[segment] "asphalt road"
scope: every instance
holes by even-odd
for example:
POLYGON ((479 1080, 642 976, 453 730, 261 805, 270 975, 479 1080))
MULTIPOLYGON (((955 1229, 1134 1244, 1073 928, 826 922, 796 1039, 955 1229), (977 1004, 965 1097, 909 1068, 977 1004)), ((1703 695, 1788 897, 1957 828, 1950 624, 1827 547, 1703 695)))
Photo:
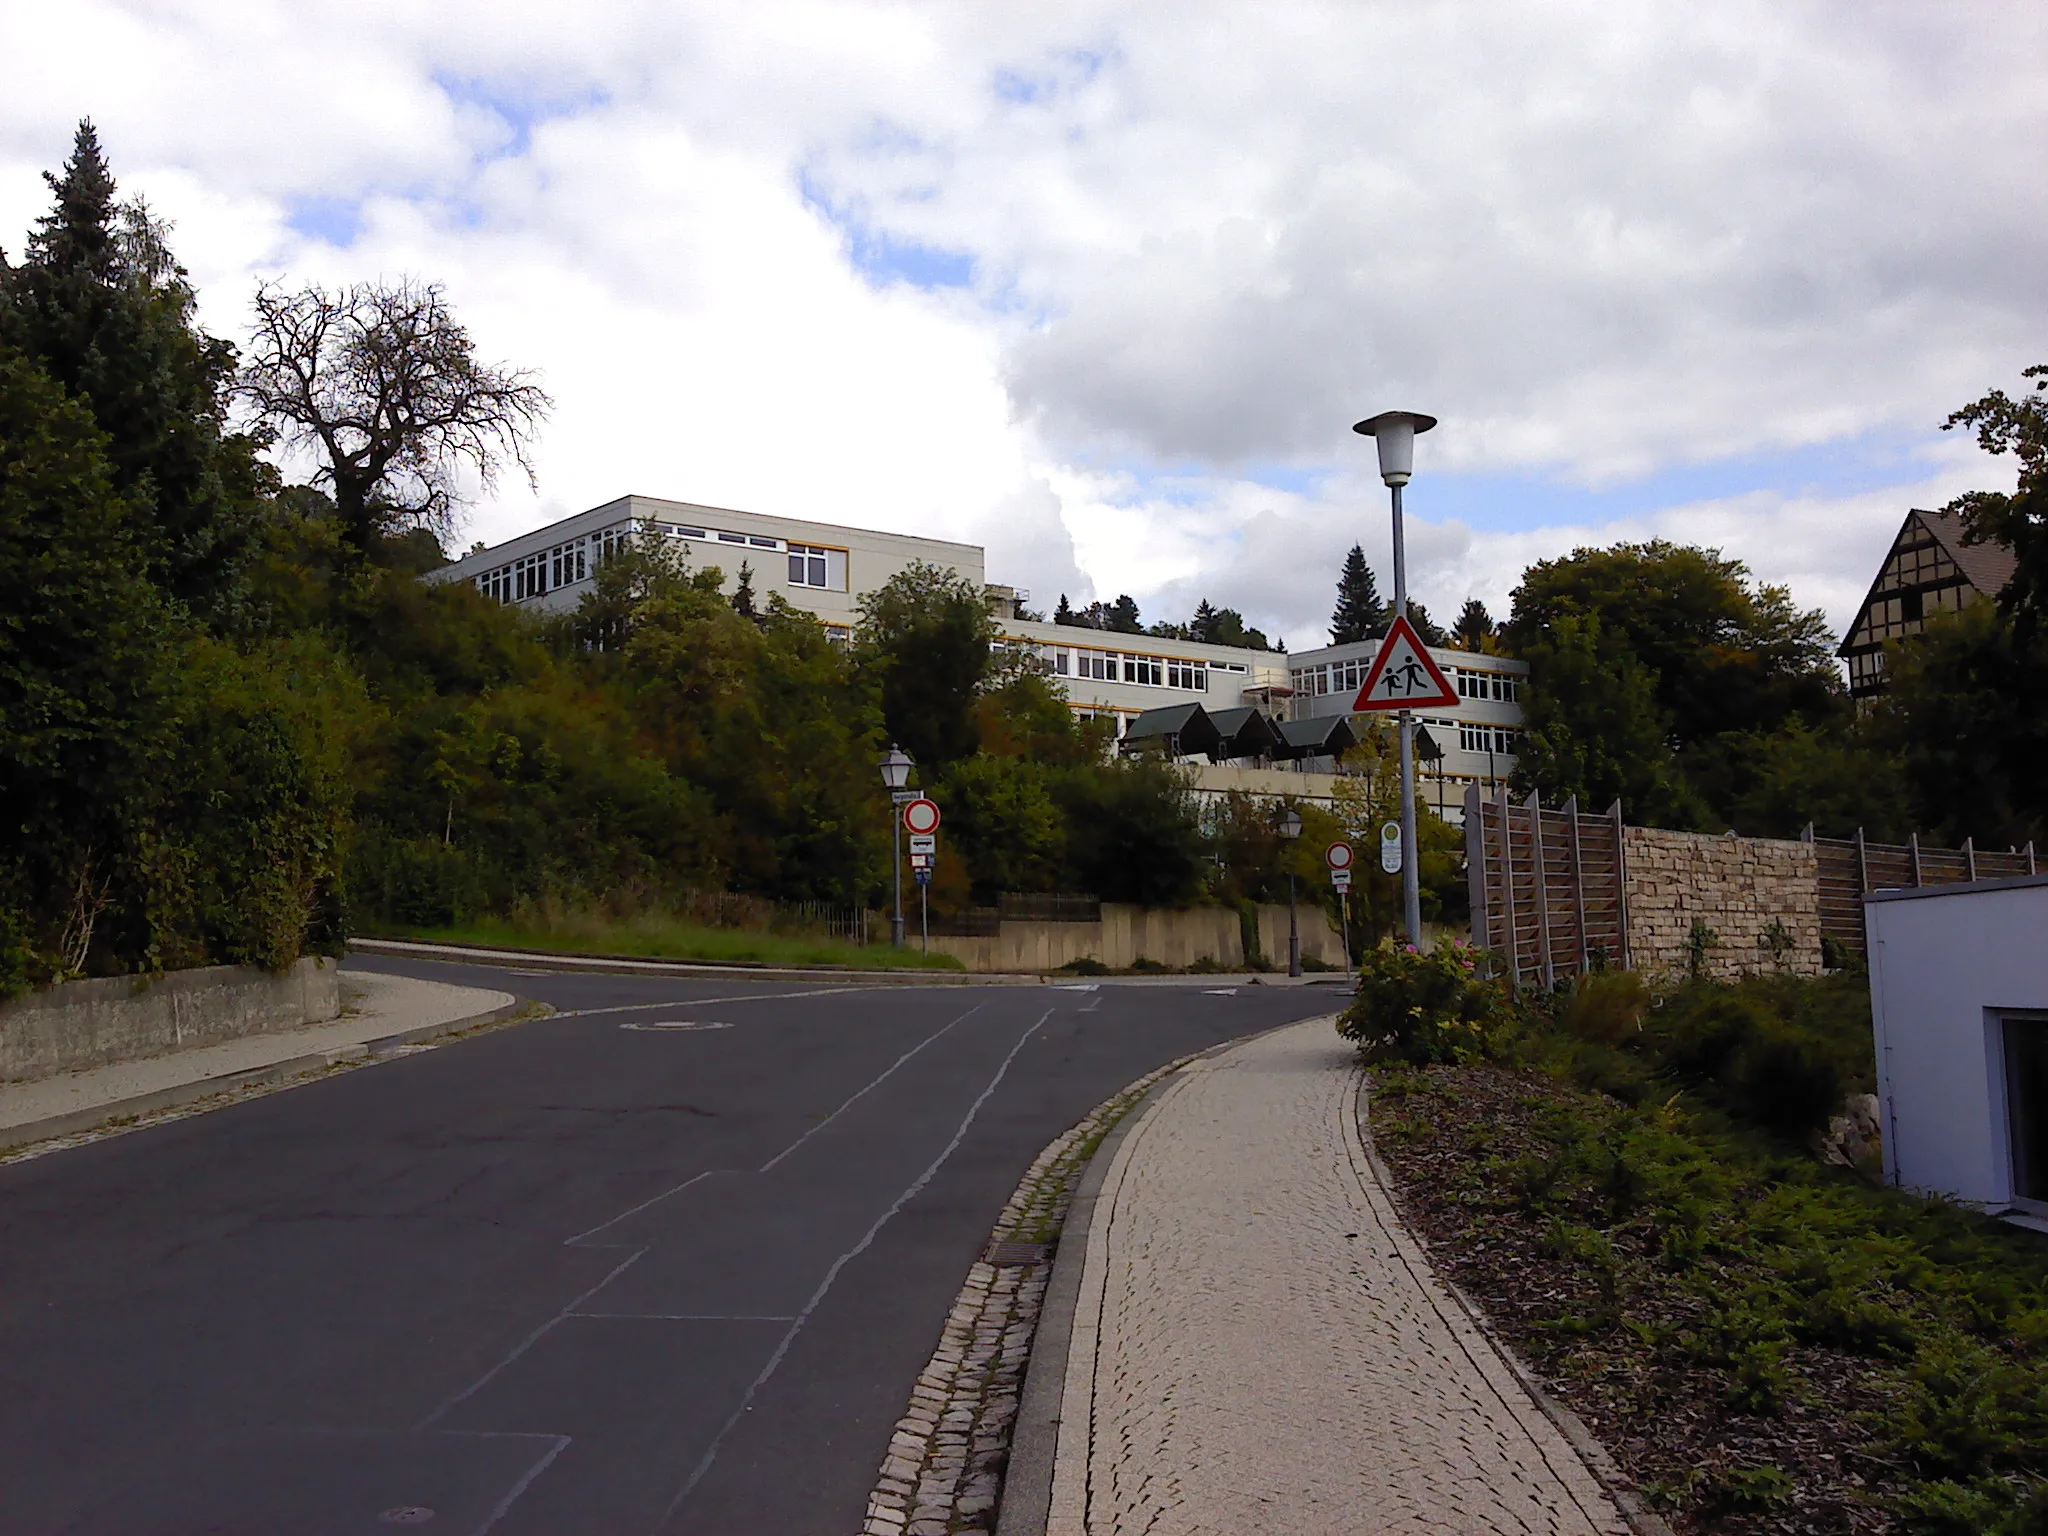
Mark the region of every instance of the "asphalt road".
POLYGON ((513 990, 562 1010, 550 1017, 0 1169, 0 1533, 359 1536, 399 1528, 514 1536, 856 1531, 888 1437, 958 1288, 1007 1197, 1039 1149, 1105 1097, 1172 1057, 1338 1006, 1332 988, 1142 986, 825 988, 822 984, 701 982, 366 960, 351 965, 513 990))

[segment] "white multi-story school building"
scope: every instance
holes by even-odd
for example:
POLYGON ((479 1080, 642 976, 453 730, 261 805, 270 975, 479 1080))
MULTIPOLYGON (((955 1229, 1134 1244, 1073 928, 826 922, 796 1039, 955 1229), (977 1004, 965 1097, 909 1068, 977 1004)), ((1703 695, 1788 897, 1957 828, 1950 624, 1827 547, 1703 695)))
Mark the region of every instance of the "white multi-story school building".
MULTIPOLYGON (((1005 643, 1032 651, 1083 716, 1114 718, 1121 738, 1146 712, 1181 704, 1199 704, 1208 716, 1252 708, 1273 725, 1348 713, 1377 648, 1377 640, 1290 654, 1044 623, 1015 617, 1025 594, 986 582, 984 551, 980 546, 631 495, 489 547, 474 550, 425 579, 469 582, 490 597, 542 611, 571 610, 592 588, 595 569, 610 550, 633 534, 674 541, 695 567, 718 566, 726 592, 736 589, 743 562, 762 601, 772 592, 817 617, 836 638, 845 639, 858 621, 859 599, 917 560, 953 570, 987 592, 1005 643)), ((1452 650, 1431 650, 1459 689, 1459 705, 1423 716, 1442 759, 1424 766, 1421 782, 1428 798, 1456 821, 1467 784, 1476 780, 1489 790, 1513 772, 1522 718, 1518 695, 1529 670, 1524 662, 1452 650)), ((1327 758, 1252 751, 1261 733, 1241 730, 1241 716, 1218 751, 1185 758, 1200 793, 1239 788, 1255 793, 1328 799, 1338 766, 1327 758)))

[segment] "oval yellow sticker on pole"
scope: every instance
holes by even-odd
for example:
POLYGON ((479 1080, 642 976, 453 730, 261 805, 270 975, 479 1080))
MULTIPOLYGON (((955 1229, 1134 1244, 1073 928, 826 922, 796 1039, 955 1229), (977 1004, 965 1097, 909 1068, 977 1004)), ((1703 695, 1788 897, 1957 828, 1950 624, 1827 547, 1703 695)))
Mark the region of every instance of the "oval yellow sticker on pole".
POLYGON ((1401 872, 1403 859, 1401 829, 1400 822, 1389 821, 1381 827, 1380 861, 1383 872, 1391 874, 1401 872))

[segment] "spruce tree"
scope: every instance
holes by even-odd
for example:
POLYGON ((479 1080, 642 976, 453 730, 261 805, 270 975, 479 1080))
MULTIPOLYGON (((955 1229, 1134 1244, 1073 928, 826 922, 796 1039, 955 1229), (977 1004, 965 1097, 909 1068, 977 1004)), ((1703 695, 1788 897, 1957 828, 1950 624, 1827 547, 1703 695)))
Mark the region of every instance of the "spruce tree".
POLYGON ((1380 599, 1374 574, 1364 557, 1362 546, 1354 545, 1348 553, 1337 585, 1338 599, 1331 623, 1331 644, 1338 645, 1363 641, 1382 633, 1390 619, 1389 606, 1380 599))
POLYGON ((738 615, 751 621, 758 621, 759 617, 753 586, 753 573, 749 562, 743 560, 739 570, 737 587, 730 600, 732 608, 738 615))
POLYGON ((1120 633, 1137 634, 1143 632, 1138 605, 1127 593, 1118 597, 1108 610, 1108 621, 1105 628, 1120 633))
POLYGON ((1079 626, 1081 622, 1072 609, 1067 595, 1063 592, 1060 597, 1052 618, 1053 624, 1061 626, 1079 626))
POLYGON ((1470 652, 1479 653, 1486 651, 1495 638, 1495 624, 1483 602, 1476 598, 1468 598, 1453 628, 1452 634, 1459 647, 1470 652))
POLYGON ((1433 621, 1424 604, 1411 597, 1407 604, 1407 618, 1425 645, 1432 648, 1452 648, 1451 637, 1433 621))
POLYGON ((224 401, 235 363, 234 347, 195 328, 193 289, 167 247, 167 230, 139 201, 123 204, 90 120, 80 122, 62 176, 44 173, 55 202, 31 235, 22 265, 0 269, 0 339, 14 344, 89 411, 107 436, 116 489, 138 502, 150 527, 143 554, 155 579, 201 611, 220 617, 231 604, 240 562, 271 473, 258 463, 252 440, 226 431, 224 401))

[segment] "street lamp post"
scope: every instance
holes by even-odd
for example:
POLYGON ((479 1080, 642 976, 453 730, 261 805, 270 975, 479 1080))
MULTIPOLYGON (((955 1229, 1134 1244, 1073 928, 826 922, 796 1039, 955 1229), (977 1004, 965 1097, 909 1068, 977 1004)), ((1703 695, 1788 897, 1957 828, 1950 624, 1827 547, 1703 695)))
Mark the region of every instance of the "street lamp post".
MULTIPOLYGON (((1389 411, 1355 424, 1354 432, 1375 437, 1381 475, 1391 494, 1394 606, 1396 617, 1406 617, 1407 600, 1402 498, 1403 488, 1412 476, 1414 437, 1436 426, 1437 418, 1413 412, 1389 411)), ((1398 712, 1402 806, 1401 811, 1403 891, 1408 943, 1420 949, 1421 928, 1414 774, 1414 715, 1405 709, 1398 712)))
POLYGON ((1302 975, 1296 901, 1296 882, 1291 860, 1291 847, 1303 831, 1303 820, 1296 809, 1289 807, 1278 824, 1279 834, 1289 847, 1288 868, 1289 892, 1289 976, 1298 978, 1302 975))
POLYGON ((891 813, 893 860, 894 902, 891 929, 891 945, 901 948, 904 944, 905 932, 901 883, 902 863, 901 840, 902 824, 901 803, 913 794, 905 787, 915 760, 893 742, 877 763, 885 785, 891 791, 891 813))

